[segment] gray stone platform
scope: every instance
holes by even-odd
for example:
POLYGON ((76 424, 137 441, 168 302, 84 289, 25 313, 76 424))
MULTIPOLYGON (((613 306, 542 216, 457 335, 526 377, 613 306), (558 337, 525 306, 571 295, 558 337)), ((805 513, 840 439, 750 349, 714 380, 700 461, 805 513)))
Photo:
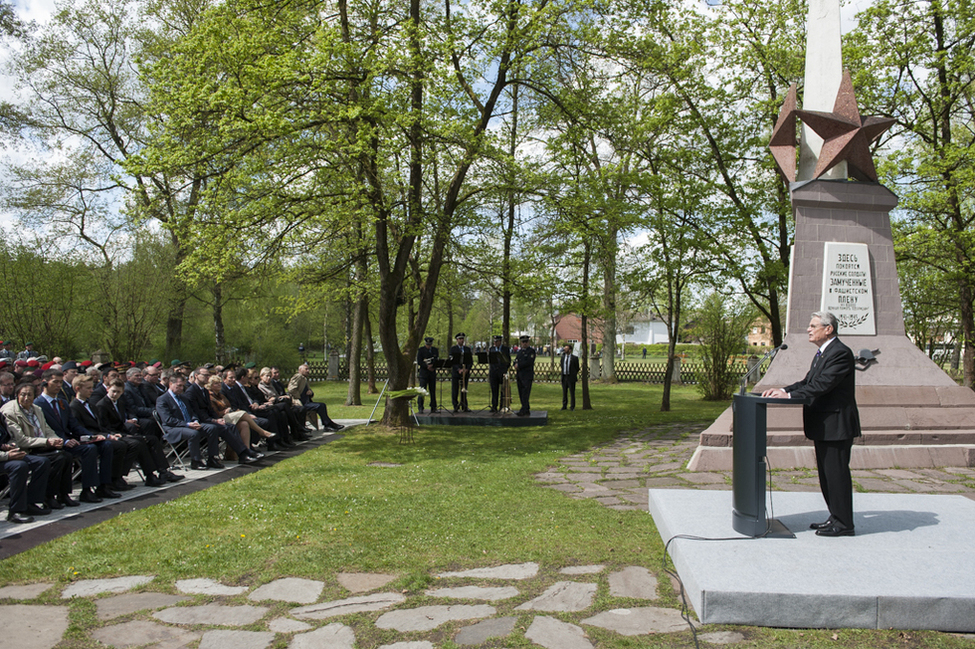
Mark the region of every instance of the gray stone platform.
POLYGON ((432 413, 428 410, 415 413, 415 419, 418 425, 425 426, 479 426, 502 427, 515 427, 538 426, 546 425, 548 421, 547 410, 532 410, 529 416, 522 417, 516 416, 514 412, 504 413, 491 413, 487 410, 478 410, 465 413, 463 412, 457 413, 447 410, 432 413))
POLYGON ((856 537, 825 538, 816 536, 808 526, 829 517, 820 493, 773 493, 774 516, 796 534, 796 539, 748 539, 732 530, 732 492, 650 489, 649 508, 664 543, 678 535, 736 540, 707 541, 675 538, 668 550, 696 612, 703 623, 732 623, 774 627, 817 628, 921 629, 960 632, 975 632, 975 556, 972 552, 972 539, 975 534, 975 502, 962 496, 907 494, 854 494, 856 537))

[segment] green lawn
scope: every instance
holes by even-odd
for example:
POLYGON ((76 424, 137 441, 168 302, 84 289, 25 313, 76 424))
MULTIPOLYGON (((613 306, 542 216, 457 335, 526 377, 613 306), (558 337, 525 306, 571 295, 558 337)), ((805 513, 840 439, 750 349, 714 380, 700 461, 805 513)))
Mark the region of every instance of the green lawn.
MULTIPOLYGON (((0 562, 0 585, 45 580, 70 580, 134 574, 156 574, 165 585, 179 578, 212 577, 228 584, 257 585, 285 575, 327 580, 326 596, 344 596, 327 576, 348 571, 389 571, 402 576, 392 587, 415 593, 427 587, 436 571, 536 560, 545 572, 573 564, 641 565, 659 571, 663 547, 649 515, 642 511, 615 512, 591 500, 576 500, 538 484, 533 477, 563 457, 613 439, 622 431, 640 430, 666 421, 712 421, 728 404, 701 402, 693 387, 675 390, 673 412, 659 413, 660 386, 623 384, 593 387, 594 411, 559 412, 560 390, 556 385, 535 386, 533 408, 550 410, 550 425, 537 428, 490 428, 452 427, 416 429, 414 445, 400 445, 398 435, 374 426, 352 428, 344 438, 258 472, 164 504, 125 514, 0 562), (371 463, 398 464, 385 468, 371 463)), ((896 632, 841 631, 837 641, 829 631, 791 631, 740 627, 752 646, 906 647, 964 646, 959 638, 937 633, 910 634, 909 641, 896 632)), ((347 386, 341 384, 317 384, 316 393, 329 404, 333 418, 368 417, 376 397, 359 407, 339 407, 347 386)), ((608 633, 599 637, 599 647, 694 646, 688 633, 649 638, 622 638, 608 633)), ((86 608, 73 617, 78 639, 61 646, 90 647, 81 630, 95 622, 86 608)), ((665 585, 663 605, 677 606, 677 596, 665 585)), ((472 405, 486 395, 487 385, 472 387, 472 405)), ((623 606, 635 603, 602 600, 603 605, 623 606)), ((519 636, 511 646, 530 646, 519 636)))

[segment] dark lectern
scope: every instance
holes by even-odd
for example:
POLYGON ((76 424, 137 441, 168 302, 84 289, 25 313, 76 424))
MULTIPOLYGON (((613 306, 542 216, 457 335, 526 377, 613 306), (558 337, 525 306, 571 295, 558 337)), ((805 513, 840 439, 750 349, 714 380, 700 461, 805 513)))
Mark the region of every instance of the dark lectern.
POLYGON ((801 404, 806 402, 802 399, 787 399, 767 398, 751 394, 735 394, 733 400, 733 530, 750 537, 764 536, 776 538, 795 538, 794 534, 777 519, 767 519, 765 505, 766 442, 767 408, 768 403, 785 404, 801 404))

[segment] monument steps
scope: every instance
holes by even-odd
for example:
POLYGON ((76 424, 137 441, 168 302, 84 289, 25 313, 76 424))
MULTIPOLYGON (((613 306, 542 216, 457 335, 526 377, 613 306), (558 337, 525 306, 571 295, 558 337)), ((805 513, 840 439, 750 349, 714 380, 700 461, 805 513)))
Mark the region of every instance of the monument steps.
MULTIPOLYGON (((961 467, 975 467, 975 444, 932 443, 928 444, 876 445, 854 444, 851 455, 851 468, 863 470, 893 468, 934 468, 950 466, 961 467)), ((816 469, 815 451, 811 442, 804 440, 804 445, 768 446, 766 453, 768 465, 773 469, 816 469)), ((694 472, 733 471, 733 447, 698 446, 688 464, 688 470, 694 472)))

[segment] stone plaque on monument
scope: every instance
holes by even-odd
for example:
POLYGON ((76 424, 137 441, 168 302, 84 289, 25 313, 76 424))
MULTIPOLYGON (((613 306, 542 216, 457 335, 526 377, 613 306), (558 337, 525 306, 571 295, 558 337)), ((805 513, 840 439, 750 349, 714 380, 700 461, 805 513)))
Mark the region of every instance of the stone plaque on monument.
POLYGON ((875 335, 876 331, 872 282, 870 270, 869 249, 867 244, 825 241, 821 310, 830 312, 838 318, 840 328, 844 335, 875 335))

